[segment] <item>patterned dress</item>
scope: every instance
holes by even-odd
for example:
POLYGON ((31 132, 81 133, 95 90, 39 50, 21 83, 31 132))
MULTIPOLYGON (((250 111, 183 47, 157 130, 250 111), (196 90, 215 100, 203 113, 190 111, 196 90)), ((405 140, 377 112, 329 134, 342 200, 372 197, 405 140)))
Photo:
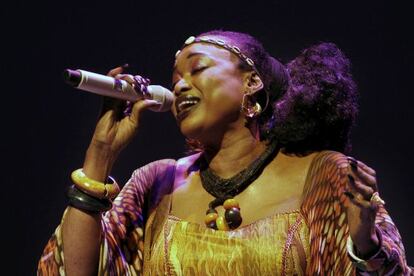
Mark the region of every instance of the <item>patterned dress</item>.
MULTIPOLYGON (((381 241, 381 249, 369 262, 368 271, 363 271, 350 256, 347 249, 347 241, 349 234, 345 209, 346 197, 343 193, 347 186, 349 166, 345 155, 331 151, 322 151, 315 156, 310 165, 304 188, 300 210, 271 216, 232 231, 221 231, 210 229, 195 223, 183 221, 170 214, 171 195, 172 187, 187 176, 192 165, 200 155, 194 155, 177 160, 162 160, 154 162, 136 170, 115 201, 112 209, 104 214, 102 220, 103 238, 101 244, 99 268, 99 275, 414 275, 413 270, 406 264, 404 248, 398 230, 383 207, 379 211, 376 220, 376 229, 381 241)), ((45 248, 38 265, 38 275, 64 275, 64 259, 62 247, 61 227, 58 226, 45 248)))

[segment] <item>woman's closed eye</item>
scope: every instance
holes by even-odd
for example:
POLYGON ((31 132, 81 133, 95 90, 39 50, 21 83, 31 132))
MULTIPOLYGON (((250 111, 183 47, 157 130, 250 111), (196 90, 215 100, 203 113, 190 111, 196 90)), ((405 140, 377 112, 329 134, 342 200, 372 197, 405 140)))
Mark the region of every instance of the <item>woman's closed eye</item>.
POLYGON ((195 75, 195 74, 199 73, 205 69, 209 67, 205 65, 198 65, 191 69, 191 75, 195 75))

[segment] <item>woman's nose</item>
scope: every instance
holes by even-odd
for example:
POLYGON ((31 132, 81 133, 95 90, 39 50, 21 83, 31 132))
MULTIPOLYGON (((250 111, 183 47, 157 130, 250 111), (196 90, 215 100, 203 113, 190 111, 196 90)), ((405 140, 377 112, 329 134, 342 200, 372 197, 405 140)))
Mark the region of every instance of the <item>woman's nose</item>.
POLYGON ((175 96, 179 96, 182 93, 191 89, 191 87, 190 83, 183 78, 182 78, 175 84, 174 88, 174 92, 175 96))

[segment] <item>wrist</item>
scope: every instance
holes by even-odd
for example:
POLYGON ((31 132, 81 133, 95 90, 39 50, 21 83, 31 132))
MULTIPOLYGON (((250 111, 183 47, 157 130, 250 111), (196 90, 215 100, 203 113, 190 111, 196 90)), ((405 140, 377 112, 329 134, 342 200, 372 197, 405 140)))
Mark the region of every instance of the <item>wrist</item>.
POLYGON ((92 141, 88 148, 86 152, 85 158, 83 166, 83 172, 90 178, 99 181, 105 182, 111 171, 113 164, 117 157, 117 153, 113 152, 110 146, 106 144, 94 141, 92 141))
POLYGON ((372 257, 378 251, 380 247, 380 243, 376 232, 374 230, 374 233, 367 239, 357 242, 359 243, 354 243, 357 251, 358 256, 359 256, 363 259, 368 259, 372 257))
POLYGON ((355 245, 357 255, 363 259, 369 259, 379 251, 381 244, 376 230, 374 226, 371 232, 361 239, 356 239, 354 242, 354 247, 355 245))
POLYGON ((382 234, 380 229, 376 227, 375 229, 376 233, 376 237, 378 240, 378 247, 377 251, 372 254, 368 257, 361 256, 360 252, 357 252, 356 246, 350 236, 348 236, 347 241, 347 253, 351 260, 357 268, 363 271, 373 272, 378 270, 383 264, 386 259, 388 259, 386 252, 384 251, 382 238, 382 234))

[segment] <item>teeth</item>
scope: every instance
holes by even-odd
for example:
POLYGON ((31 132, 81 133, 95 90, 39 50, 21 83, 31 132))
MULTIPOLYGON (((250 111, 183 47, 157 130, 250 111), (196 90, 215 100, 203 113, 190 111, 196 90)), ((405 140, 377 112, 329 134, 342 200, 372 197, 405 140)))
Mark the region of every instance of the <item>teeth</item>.
POLYGON ((196 104, 198 103, 198 100, 186 100, 184 101, 180 103, 179 102, 178 108, 180 111, 183 110, 183 109, 196 104))

